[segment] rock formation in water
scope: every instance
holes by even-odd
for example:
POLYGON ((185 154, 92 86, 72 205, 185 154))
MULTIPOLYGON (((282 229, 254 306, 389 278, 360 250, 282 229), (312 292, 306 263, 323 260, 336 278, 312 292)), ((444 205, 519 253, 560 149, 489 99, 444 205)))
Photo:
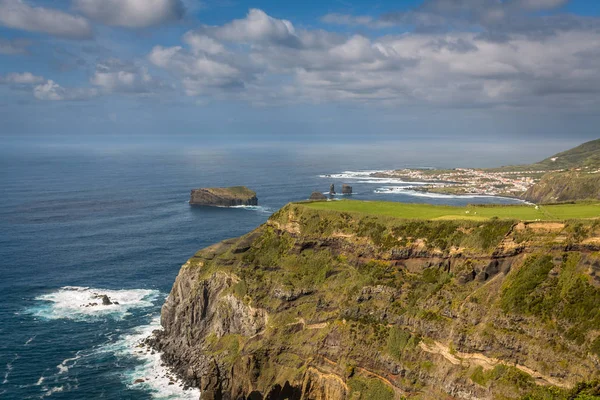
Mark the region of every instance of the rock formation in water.
POLYGON ((322 212, 302 204, 290 204, 273 215, 266 224, 239 238, 223 241, 198 252, 181 269, 160 316, 163 329, 151 343, 187 383, 202 389, 201 399, 244 399, 387 400, 407 398, 432 399, 596 399, 600 394, 600 226, 595 220, 556 222, 524 222, 501 220, 475 221, 457 220, 419 221, 333 211, 322 212))
POLYGON ((228 207, 239 206, 258 205, 258 200, 255 192, 244 186, 235 186, 237 187, 221 188, 203 188, 191 190, 191 194, 189 204, 195 206, 211 206, 228 207))
POLYGON ((352 186, 345 184, 343 184, 342 187, 342 194, 347 195, 353 194, 352 193, 352 186))
POLYGON ((309 199, 310 200, 316 201, 319 200, 327 200, 327 195, 326 197, 323 193, 316 191, 312 193, 309 199))
POLYGON ((334 195, 336 194, 335 189, 335 188, 334 184, 331 184, 330 187, 329 193, 330 195, 334 195))

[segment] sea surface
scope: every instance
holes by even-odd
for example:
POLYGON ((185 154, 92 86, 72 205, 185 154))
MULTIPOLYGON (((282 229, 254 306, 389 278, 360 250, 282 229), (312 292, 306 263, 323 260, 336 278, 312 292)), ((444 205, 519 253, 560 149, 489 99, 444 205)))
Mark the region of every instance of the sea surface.
POLYGON ((246 233, 266 221, 270 214, 290 201, 307 199, 313 190, 327 192, 332 182, 340 189, 343 182, 354 187, 352 198, 440 204, 512 203, 516 200, 487 197, 464 198, 411 192, 405 188, 412 185, 394 180, 369 178, 370 171, 411 166, 449 167, 423 156, 422 164, 409 164, 392 156, 378 157, 344 153, 333 155, 327 152, 309 153, 284 146, 279 149, 208 149, 156 151, 121 151, 97 152, 86 149, 48 149, 33 151, 1 151, 0 167, 0 399, 198 399, 199 391, 185 388, 178 382, 169 386, 168 370, 161 365, 160 356, 137 346, 139 342, 160 327, 159 317, 160 309, 182 264, 199 249, 221 240, 246 233), (191 208, 188 203, 190 189, 198 187, 245 185, 257 191, 260 206, 235 208, 191 208), (106 294, 119 305, 85 307, 98 300, 92 297, 97 294, 106 294))

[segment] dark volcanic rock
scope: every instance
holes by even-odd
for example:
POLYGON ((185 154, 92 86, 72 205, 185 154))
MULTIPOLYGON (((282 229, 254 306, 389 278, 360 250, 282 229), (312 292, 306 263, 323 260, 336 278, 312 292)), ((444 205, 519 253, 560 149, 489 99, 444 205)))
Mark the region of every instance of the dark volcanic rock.
POLYGON ((315 191, 315 192, 312 193, 309 199, 310 200, 327 200, 327 197, 323 194, 320 192, 315 191))
POLYGON ((258 205, 258 200, 255 192, 243 186, 235 186, 237 187, 221 188, 203 188, 191 190, 190 203, 188 204, 196 206, 214 206, 227 207, 249 205, 258 205))
POLYGON ((343 184, 342 187, 342 194, 347 195, 352 194, 352 186, 345 184, 343 184))

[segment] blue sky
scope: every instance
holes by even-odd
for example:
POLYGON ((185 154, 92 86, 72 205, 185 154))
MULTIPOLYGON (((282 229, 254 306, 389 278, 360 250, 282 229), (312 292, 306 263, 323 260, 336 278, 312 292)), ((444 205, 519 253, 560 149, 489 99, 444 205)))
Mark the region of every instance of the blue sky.
POLYGON ((511 141, 551 140, 579 142, 600 137, 600 2, 593 0, 479 0, 330 1, 140 0, 0 0, 0 137, 36 142, 96 136, 105 138, 151 136, 159 139, 213 143, 264 141, 305 142, 370 142, 405 139, 511 141))

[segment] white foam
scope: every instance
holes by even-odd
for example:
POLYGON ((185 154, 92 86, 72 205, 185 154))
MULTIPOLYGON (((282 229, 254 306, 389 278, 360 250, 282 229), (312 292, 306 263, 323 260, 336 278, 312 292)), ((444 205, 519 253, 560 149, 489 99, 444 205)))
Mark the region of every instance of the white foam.
POLYGON ((36 297, 35 300, 44 304, 29 308, 26 312, 37 317, 48 319, 68 319, 81 321, 102 318, 121 319, 128 315, 131 309, 152 307, 159 295, 159 291, 144 289, 114 290, 67 286, 50 293, 36 297), (120 304, 102 305, 102 300, 94 297, 98 295, 107 295, 111 301, 120 304), (96 303, 97 305, 91 307, 89 303, 96 303))
POLYGON ((41 397, 43 398, 52 396, 54 393, 63 392, 64 390, 64 386, 60 386, 56 387, 50 388, 45 387, 44 389, 44 393, 41 397))
POLYGON ((386 187, 381 187, 374 190, 374 193, 381 194, 403 194, 412 196, 417 197, 436 198, 445 199, 464 199, 487 198, 498 198, 510 200, 514 200, 516 202, 523 202, 519 200, 501 196, 487 195, 477 195, 473 194, 457 195, 437 193, 419 191, 411 189, 410 187, 384 186, 386 187))
POLYGON ((407 182, 399 178, 385 177, 375 177, 371 174, 380 173, 384 173, 391 174, 395 171, 375 170, 369 170, 367 171, 346 171, 336 174, 329 174, 319 175, 320 178, 341 179, 358 181, 355 183, 376 184, 395 184, 418 185, 425 185, 433 183, 431 182, 407 182))
POLYGON ((370 178, 372 174, 379 173, 390 173, 393 171, 377 170, 364 170, 362 171, 343 171, 342 173, 330 174, 323 174, 318 176, 321 178, 344 179, 359 179, 370 178))
POLYGON ((58 371, 59 369, 58 375, 64 374, 68 372, 70 368, 77 364, 77 360, 81 357, 78 352, 75 357, 65 359, 58 365, 57 366, 58 371))
POLYGON ((260 206, 244 205, 240 205, 238 206, 226 207, 229 208, 235 208, 242 209, 264 213, 272 214, 273 213, 273 209, 268 207, 260 206))
POLYGON ((2 384, 5 384, 9 382, 9 379, 8 379, 13 369, 13 365, 15 361, 17 361, 20 357, 17 353, 14 358, 6 364, 6 370, 4 376, 4 380, 3 378, 2 384))
POLYGON ((150 324, 135 328, 131 334, 124 335, 115 343, 106 346, 100 351, 106 351, 113 352, 117 357, 132 358, 136 359, 140 363, 134 369, 124 375, 125 384, 131 388, 136 389, 144 389, 151 393, 154 399, 184 399, 197 400, 200 396, 200 391, 196 388, 190 388, 184 391, 184 385, 173 373, 167 366, 163 366, 163 362, 161 359, 161 353, 151 350, 143 344, 144 340, 152 335, 153 331, 161 328, 159 316, 152 320, 150 324), (134 382, 141 379, 145 380, 139 384, 134 382))

